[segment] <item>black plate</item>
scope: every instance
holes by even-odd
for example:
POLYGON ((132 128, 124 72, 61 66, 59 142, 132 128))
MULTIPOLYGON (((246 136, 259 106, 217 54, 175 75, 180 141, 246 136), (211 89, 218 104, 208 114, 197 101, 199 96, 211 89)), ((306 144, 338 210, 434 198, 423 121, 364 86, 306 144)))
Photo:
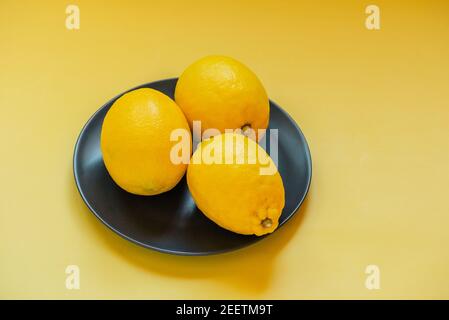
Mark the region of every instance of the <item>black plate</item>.
MULTIPOLYGON (((108 109, 121 94, 105 104, 89 120, 82 130, 76 144, 74 152, 74 176, 79 191, 84 201, 92 212, 108 227, 123 237, 142 246, 167 253, 187 255, 205 255, 226 252, 247 246, 267 236, 262 237, 239 235, 221 228, 208 219, 197 209, 189 192, 185 178, 171 191, 155 196, 138 196, 126 192, 116 185, 109 175, 104 165, 100 148, 100 134, 103 120, 108 109)), ((311 180, 311 161, 309 149, 304 136, 292 118, 275 103, 270 102, 270 129, 277 128, 279 136, 278 151, 278 167, 283 180, 286 194, 284 210, 280 218, 280 226, 289 220, 296 212, 307 194, 311 180)), ((153 88, 160 91, 173 98, 177 79, 168 79, 142 85, 131 90, 144 87, 153 88)))

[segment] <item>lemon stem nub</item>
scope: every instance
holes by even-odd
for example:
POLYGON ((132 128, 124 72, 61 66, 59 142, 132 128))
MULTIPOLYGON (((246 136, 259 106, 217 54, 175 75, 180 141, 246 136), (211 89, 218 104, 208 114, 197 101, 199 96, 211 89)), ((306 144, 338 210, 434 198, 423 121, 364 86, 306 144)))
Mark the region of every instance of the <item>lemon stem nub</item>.
POLYGON ((251 125, 250 124, 246 124, 242 126, 241 129, 243 134, 246 135, 247 135, 246 132, 247 130, 251 129, 251 125))
POLYGON ((261 223, 264 228, 268 228, 272 227, 272 223, 273 224, 271 219, 267 218, 265 218, 261 223))

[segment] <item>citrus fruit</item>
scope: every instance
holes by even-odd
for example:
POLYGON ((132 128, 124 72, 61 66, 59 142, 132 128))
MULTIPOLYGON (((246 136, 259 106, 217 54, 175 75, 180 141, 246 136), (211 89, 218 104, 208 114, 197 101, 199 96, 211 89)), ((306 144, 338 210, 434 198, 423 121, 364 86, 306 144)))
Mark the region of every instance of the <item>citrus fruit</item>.
POLYGON ((256 142, 241 134, 231 133, 225 133, 208 139, 200 143, 192 157, 187 172, 187 183, 192 196, 198 208, 210 219, 223 228, 238 233, 248 235, 254 234, 259 236, 274 231, 278 225, 278 221, 284 207, 285 195, 282 179, 273 161, 269 156, 256 142))
MULTIPOLYGON (((112 179, 122 188, 131 193, 139 195, 155 195, 172 189, 180 180, 186 171, 187 163, 174 163, 170 155, 172 148, 176 142, 171 140, 171 133, 178 128, 186 131, 190 140, 190 132, 188 124, 181 110, 172 99, 160 92, 150 88, 143 88, 128 92, 115 101, 105 116, 101 133, 101 148, 105 165, 112 179)), ((188 152, 190 157, 190 144, 188 152)))
POLYGON ((250 128, 257 136, 257 129, 267 129, 269 118, 269 100, 262 84, 256 75, 247 67, 233 58, 222 56, 208 56, 190 65, 182 74, 177 83, 175 93, 175 101, 182 109, 191 127, 194 121, 201 121, 201 134, 208 129, 216 129, 223 133, 228 129, 241 129, 245 131, 250 128))

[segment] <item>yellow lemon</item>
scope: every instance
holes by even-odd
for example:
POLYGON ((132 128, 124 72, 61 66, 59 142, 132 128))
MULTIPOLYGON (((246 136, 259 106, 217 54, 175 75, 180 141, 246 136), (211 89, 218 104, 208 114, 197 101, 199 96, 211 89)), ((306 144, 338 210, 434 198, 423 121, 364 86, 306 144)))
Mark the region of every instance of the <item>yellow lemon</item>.
POLYGON ((198 149, 194 152, 187 170, 187 180, 189 189, 194 200, 199 209, 210 219, 225 229, 238 233, 247 235, 254 234, 259 236, 274 231, 278 225, 278 221, 285 203, 285 194, 282 179, 273 161, 265 151, 254 141, 243 135, 234 133, 225 133, 206 140, 199 144, 198 149))
POLYGON ((141 88, 125 94, 115 101, 107 113, 102 126, 101 137, 101 148, 105 165, 113 180, 122 188, 131 193, 139 195, 155 195, 172 189, 184 175, 187 165, 182 163, 174 163, 171 158, 171 151, 176 142, 171 141, 171 133, 177 129, 185 129, 190 139, 190 132, 188 124, 181 110, 172 99, 160 92, 149 88, 141 88))
POLYGON ((232 58, 221 56, 208 56, 190 65, 182 74, 177 83, 175 93, 175 100, 185 114, 190 126, 192 126, 193 121, 201 121, 201 134, 207 129, 216 128, 222 133, 227 129, 240 129, 244 131, 250 128, 257 134, 257 129, 267 129, 269 118, 269 101, 266 91, 256 75, 244 65, 232 58))

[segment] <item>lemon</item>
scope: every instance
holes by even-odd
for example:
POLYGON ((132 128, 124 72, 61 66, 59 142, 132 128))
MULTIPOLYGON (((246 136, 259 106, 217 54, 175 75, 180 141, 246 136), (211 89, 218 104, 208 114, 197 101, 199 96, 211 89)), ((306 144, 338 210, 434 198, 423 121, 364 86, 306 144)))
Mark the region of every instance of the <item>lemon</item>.
POLYGON ((269 100, 266 92, 262 84, 256 75, 244 65, 232 58, 223 56, 208 56, 190 65, 182 74, 177 83, 175 93, 175 100, 185 114, 190 126, 192 126, 193 121, 201 121, 201 134, 208 129, 216 129, 223 133, 228 129, 240 129, 244 130, 251 129, 257 134, 257 129, 267 129, 269 118, 269 100))
POLYGON ((149 88, 143 88, 128 92, 115 101, 105 116, 101 133, 101 148, 105 165, 112 179, 122 188, 131 193, 139 195, 154 195, 170 190, 180 181, 186 170, 187 164, 182 163, 176 164, 171 160, 170 153, 172 148, 176 142, 170 140, 171 131, 178 129, 185 129, 190 139, 190 132, 188 124, 181 110, 172 99, 160 92, 149 88))
POLYGON ((190 192, 198 208, 210 219, 223 228, 238 233, 247 235, 254 234, 259 236, 274 231, 278 225, 278 221, 285 203, 285 193, 281 176, 269 155, 254 141, 241 134, 231 133, 225 133, 206 140, 199 144, 198 149, 194 152, 187 170, 187 181, 190 192), (268 174, 264 174, 263 168, 275 168, 268 174))

